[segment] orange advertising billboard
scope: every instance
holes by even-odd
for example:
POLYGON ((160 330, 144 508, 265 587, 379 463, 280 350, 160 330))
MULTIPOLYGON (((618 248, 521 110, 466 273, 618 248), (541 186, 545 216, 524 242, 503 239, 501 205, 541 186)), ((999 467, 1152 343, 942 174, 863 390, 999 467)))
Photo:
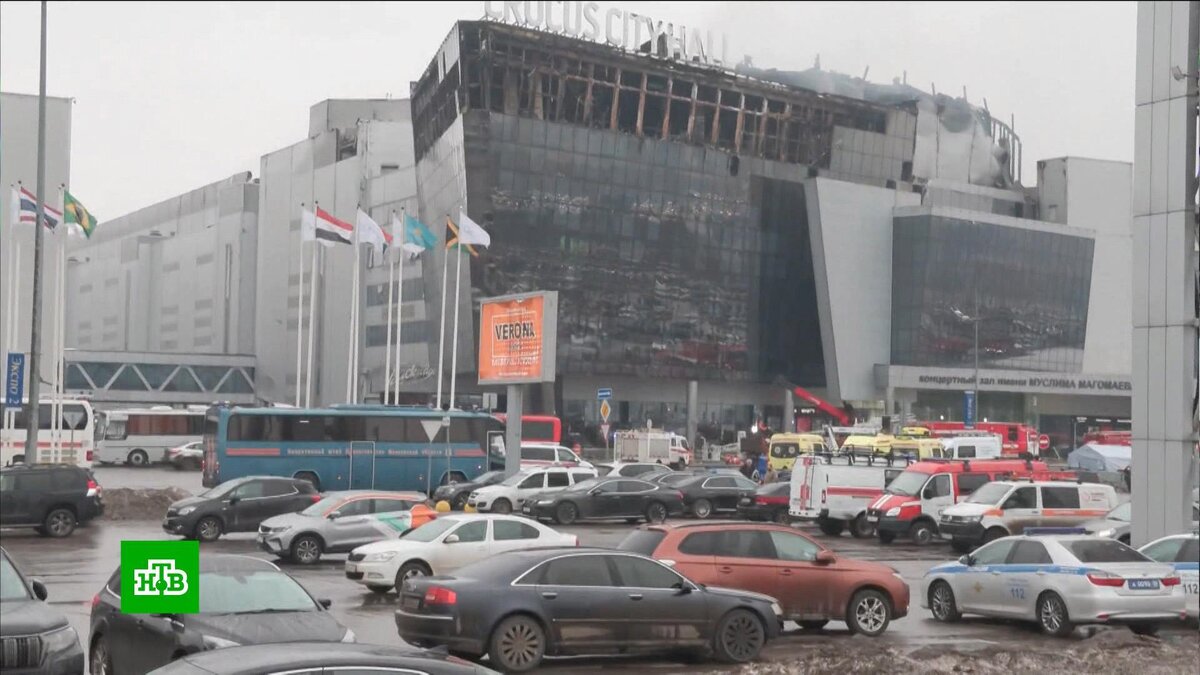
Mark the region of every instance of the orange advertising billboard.
POLYGON ((478 369, 480 384, 515 384, 553 381, 555 376, 557 312, 557 292, 537 292, 485 299, 481 301, 478 369))

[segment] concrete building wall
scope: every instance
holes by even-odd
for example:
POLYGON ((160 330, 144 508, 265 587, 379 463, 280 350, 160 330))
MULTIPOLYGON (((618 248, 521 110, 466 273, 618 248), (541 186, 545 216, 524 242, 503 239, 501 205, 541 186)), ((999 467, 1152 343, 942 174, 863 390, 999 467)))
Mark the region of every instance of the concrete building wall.
MULTIPOLYGON (((16 285, 16 310, 10 318, 8 306, 0 307, 0 340, 8 335, 10 323, 16 327, 16 345, 1 345, 13 351, 29 354, 33 285, 34 237, 33 227, 10 224, 12 191, 9 186, 20 183, 36 195, 37 179, 38 96, 0 92, 0 185, 0 217, 4 224, 0 231, 0 301, 8 298, 10 279, 8 272, 19 267, 20 276, 16 285)), ((73 194, 86 202, 86 186, 72 186, 70 182, 70 165, 72 98, 46 97, 46 152, 44 200, 47 206, 61 210, 60 185, 73 189, 73 194)), ((53 234, 46 232, 43 251, 41 348, 44 355, 54 353, 55 349, 52 339, 53 320, 56 315, 58 248, 63 245, 64 233, 53 234)), ((42 380, 49 381, 53 377, 54 365, 50 359, 43 359, 40 367, 42 380)))

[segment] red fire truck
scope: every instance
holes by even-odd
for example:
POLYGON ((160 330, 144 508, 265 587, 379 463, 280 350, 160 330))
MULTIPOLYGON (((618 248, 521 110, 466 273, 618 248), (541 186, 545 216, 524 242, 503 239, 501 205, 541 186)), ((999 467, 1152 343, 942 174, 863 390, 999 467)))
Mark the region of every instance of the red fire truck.
MULTIPOLYGON (((977 422, 974 426, 974 430, 992 433, 1000 437, 1002 445, 1002 454, 1006 456, 1017 457, 1025 453, 1037 457, 1039 453, 1039 434, 1036 428, 1023 424, 1010 422, 977 422)), ((923 426, 931 430, 936 435, 941 435, 937 432, 949 432, 966 430, 965 424, 960 421, 929 421, 916 423, 908 426, 923 426)))

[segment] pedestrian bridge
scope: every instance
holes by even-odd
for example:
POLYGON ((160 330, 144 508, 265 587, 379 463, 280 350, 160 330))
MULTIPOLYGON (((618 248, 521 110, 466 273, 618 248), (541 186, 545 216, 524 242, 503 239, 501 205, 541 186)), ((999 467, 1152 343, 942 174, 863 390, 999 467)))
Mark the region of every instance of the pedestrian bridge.
POLYGON ((254 356, 248 355, 107 351, 67 350, 65 357, 65 389, 70 393, 88 397, 94 404, 151 405, 205 404, 219 401, 244 404, 254 404, 254 356))

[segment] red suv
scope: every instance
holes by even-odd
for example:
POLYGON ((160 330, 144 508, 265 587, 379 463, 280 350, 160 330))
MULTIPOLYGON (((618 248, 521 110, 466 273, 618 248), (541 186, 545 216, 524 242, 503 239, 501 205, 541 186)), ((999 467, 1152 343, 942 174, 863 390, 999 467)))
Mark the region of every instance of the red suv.
POLYGON ((618 548, 647 555, 664 562, 698 583, 757 592, 775 597, 782 607, 784 618, 796 622, 806 629, 818 630, 832 620, 845 622, 851 631, 873 637, 882 634, 892 620, 906 615, 909 603, 909 587, 894 569, 885 565, 842 558, 801 532, 785 525, 738 522, 710 523, 649 524, 631 532, 618 548))

